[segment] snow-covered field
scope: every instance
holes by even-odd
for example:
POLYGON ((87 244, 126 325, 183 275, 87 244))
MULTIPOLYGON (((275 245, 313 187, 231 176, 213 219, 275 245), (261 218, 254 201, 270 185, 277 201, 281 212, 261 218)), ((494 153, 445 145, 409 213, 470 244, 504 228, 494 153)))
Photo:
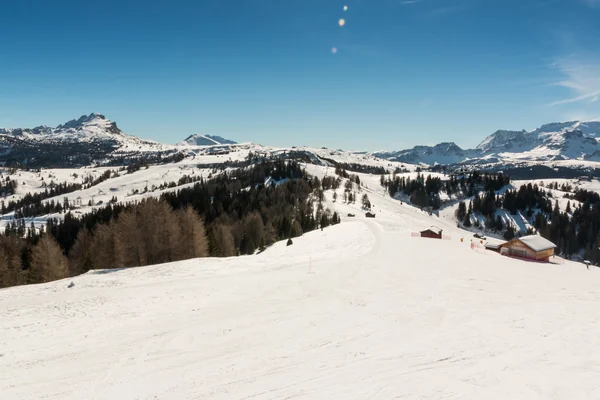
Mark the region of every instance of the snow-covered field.
POLYGON ((600 311, 600 271, 566 261, 554 264, 541 264, 521 261, 470 248, 470 234, 457 229, 454 222, 426 214, 383 195, 377 183, 361 176, 378 217, 366 220, 357 205, 333 203, 328 192, 328 206, 342 213, 342 224, 295 239, 292 247, 280 242, 258 256, 223 259, 204 259, 125 270, 94 271, 79 277, 47 284, 0 290, 0 391, 2 399, 341 399, 600 399, 600 311), (413 238, 410 234, 432 225, 441 226, 449 240, 413 238), (345 217, 349 211, 357 214, 356 218, 345 217))

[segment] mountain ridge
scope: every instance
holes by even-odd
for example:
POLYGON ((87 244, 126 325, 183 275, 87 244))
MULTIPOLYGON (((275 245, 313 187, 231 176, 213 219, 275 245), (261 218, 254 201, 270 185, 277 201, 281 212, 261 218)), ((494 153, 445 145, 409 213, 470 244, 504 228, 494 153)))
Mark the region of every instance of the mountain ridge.
POLYGON ((237 144, 237 142, 218 136, 214 135, 210 135, 192 134, 182 141, 178 143, 178 145, 187 146, 207 146, 218 145, 237 144))
POLYGON ((479 163, 487 161, 502 162, 519 160, 536 161, 546 161, 572 159, 583 160, 595 158, 600 154, 598 142, 600 138, 600 121, 571 121, 549 123, 529 132, 525 130, 518 131, 504 130, 499 130, 488 136, 473 149, 463 149, 452 142, 445 142, 432 146, 418 146, 408 149, 396 151, 381 151, 372 153, 372 155, 389 160, 431 165, 440 164, 479 163))

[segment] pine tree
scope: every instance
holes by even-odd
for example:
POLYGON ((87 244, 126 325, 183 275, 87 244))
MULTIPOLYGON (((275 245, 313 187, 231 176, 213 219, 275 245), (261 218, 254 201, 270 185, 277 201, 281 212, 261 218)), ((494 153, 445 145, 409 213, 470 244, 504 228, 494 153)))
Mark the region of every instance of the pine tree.
POLYGON ((468 228, 471 227, 471 213, 469 212, 468 211, 464 218, 463 223, 464 226, 468 228))
POLYGON ((464 201, 460 201, 456 213, 456 217, 458 221, 463 221, 467 212, 467 210, 466 205, 464 201))

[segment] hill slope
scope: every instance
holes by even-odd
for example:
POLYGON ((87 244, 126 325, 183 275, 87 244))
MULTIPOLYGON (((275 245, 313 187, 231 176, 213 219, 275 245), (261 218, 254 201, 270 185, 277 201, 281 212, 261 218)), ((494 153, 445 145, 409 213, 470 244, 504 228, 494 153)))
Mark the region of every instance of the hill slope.
MULTIPOLYGON (((378 218, 369 221, 360 216, 358 205, 332 204, 329 191, 326 202, 341 213, 354 212, 360 217, 344 220, 342 224, 295 239, 292 247, 279 243, 257 256, 228 259, 204 259, 135 269, 91 272, 79 277, 49 284, 0 290, 4 327, 0 332, 0 343, 10 344, 1 349, 0 390, 6 399, 46 398, 209 398, 213 399, 310 397, 315 398, 438 398, 443 397, 501 399, 595 398, 600 342, 596 327, 599 321, 593 307, 599 300, 600 272, 567 261, 562 265, 529 263, 469 249, 469 242, 451 221, 435 218, 382 195, 375 176, 360 175, 378 218), (442 227, 451 240, 411 239, 411 233, 434 224, 442 227)), ((332 173, 328 167, 309 166, 315 175, 332 173)))

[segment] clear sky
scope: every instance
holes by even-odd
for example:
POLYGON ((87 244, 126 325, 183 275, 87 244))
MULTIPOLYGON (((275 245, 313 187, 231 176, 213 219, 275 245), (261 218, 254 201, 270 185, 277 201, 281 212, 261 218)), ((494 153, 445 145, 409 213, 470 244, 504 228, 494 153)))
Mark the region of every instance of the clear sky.
POLYGON ((23 0, 3 2, 0 14, 0 127, 54 126, 93 111, 103 113, 127 133, 173 144, 194 133, 215 134, 239 141, 250 141, 270 145, 309 145, 361 150, 397 149, 452 140, 462 147, 472 147, 496 129, 532 129, 546 122, 600 118, 600 0, 275 0, 138 0, 23 0), (345 18, 346 25, 340 28, 338 19, 345 18))

